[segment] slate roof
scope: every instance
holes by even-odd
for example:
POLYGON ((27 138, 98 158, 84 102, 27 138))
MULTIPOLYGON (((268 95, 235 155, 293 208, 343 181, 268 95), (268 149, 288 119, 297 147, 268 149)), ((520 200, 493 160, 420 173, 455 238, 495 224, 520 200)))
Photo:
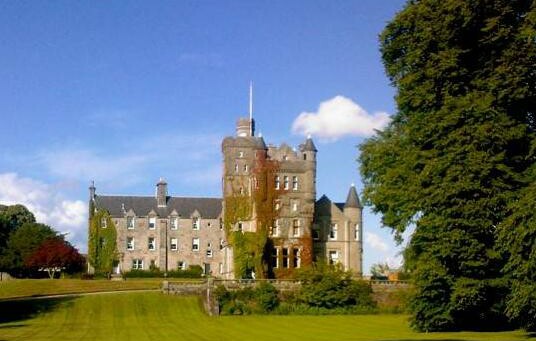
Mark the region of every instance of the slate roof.
POLYGON ((106 209, 112 216, 119 217, 123 217, 125 213, 132 209, 137 216, 147 216, 153 209, 160 217, 167 217, 174 210, 182 217, 189 218, 196 209, 202 218, 215 219, 219 217, 222 211, 222 198, 216 198, 174 197, 168 197, 167 203, 167 207, 158 207, 156 198, 149 196, 104 196, 96 195, 95 200, 97 208, 106 209))
POLYGON ((304 144, 300 145, 300 149, 303 151, 310 151, 317 152, 317 150, 315 145, 313 142, 312 138, 308 137, 305 142, 304 144))
POLYGON ((354 185, 352 185, 349 190, 346 202, 344 207, 357 208, 362 208, 361 204, 360 203, 358 195, 354 185))

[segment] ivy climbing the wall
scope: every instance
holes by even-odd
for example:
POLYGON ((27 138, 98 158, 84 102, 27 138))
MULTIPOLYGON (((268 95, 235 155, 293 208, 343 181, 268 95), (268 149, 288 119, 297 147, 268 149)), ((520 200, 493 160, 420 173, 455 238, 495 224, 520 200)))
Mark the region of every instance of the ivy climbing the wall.
POLYGON ((117 234, 115 225, 108 212, 103 210, 98 210, 91 214, 89 227, 88 254, 88 262, 94 269, 95 273, 109 277, 112 273, 114 264, 118 259, 117 243, 116 242, 117 234))

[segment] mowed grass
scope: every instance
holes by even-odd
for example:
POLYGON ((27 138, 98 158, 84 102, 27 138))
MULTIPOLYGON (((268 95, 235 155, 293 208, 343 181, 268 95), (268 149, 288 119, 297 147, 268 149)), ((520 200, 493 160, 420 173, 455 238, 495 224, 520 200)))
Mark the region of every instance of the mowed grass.
POLYGON ((27 280, 23 279, 21 280, 15 280, 0 282, 0 299, 34 296, 40 296, 64 294, 81 293, 109 291, 126 290, 159 289, 163 279, 131 279, 124 281, 96 280, 64 279, 57 279, 53 280, 47 279, 29 279, 27 280))
POLYGON ((0 302, 0 330, 0 340, 126 340, 130 341, 141 340, 231 340, 235 341, 248 340, 258 341, 313 340, 403 340, 460 340, 536 340, 521 331, 494 333, 477 333, 473 332, 420 334, 411 331, 407 325, 406 316, 400 315, 315 316, 239 316, 209 317, 203 313, 198 297, 167 296, 157 292, 131 292, 82 296, 74 298, 40 299, 29 301, 0 302), (34 316, 26 310, 31 309, 38 310, 42 312, 34 316))

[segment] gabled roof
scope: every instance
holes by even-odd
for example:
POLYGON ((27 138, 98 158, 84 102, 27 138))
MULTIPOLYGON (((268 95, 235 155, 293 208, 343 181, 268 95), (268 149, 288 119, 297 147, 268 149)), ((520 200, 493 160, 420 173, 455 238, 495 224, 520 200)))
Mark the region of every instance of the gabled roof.
POLYGON ((214 219, 220 217, 222 210, 222 199, 218 198, 199 198, 177 197, 168 197, 167 203, 167 207, 158 207, 157 202, 155 197, 145 196, 103 196, 97 195, 95 201, 97 208, 106 209, 112 216, 123 217, 126 212, 132 209, 137 216, 145 216, 152 210, 162 217, 166 217, 174 210, 182 217, 189 218, 196 209, 199 212, 202 218, 214 219))

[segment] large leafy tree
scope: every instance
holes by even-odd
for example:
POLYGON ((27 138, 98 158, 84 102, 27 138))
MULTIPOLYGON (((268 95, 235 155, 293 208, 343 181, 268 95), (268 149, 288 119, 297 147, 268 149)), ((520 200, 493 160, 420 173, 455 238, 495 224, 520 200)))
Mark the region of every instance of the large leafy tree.
POLYGON ((411 305, 413 326, 420 330, 498 327, 505 325, 504 302, 507 287, 501 272, 506 260, 497 243, 497 228, 509 214, 508 206, 529 183, 526 174, 534 162, 530 150, 535 128, 534 113, 536 94, 535 5, 533 1, 511 0, 423 0, 409 2, 387 26, 381 36, 381 53, 387 73, 397 90, 397 112, 389 126, 361 146, 361 169, 365 182, 365 198, 383 217, 383 224, 393 229, 398 237, 411 225, 416 229, 405 254, 406 265, 414 271, 416 294, 411 305))
POLYGON ((5 246, 10 233, 25 223, 33 223, 36 221, 34 215, 23 205, 18 204, 16 205, 7 206, 3 205, 0 205, 0 254, 5 246))
POLYGON ((62 238, 50 226, 39 223, 26 223, 11 233, 2 257, 0 260, 4 268, 8 270, 12 275, 19 276, 24 276, 30 274, 25 264, 25 260, 34 253, 45 240, 52 238, 62 238))

